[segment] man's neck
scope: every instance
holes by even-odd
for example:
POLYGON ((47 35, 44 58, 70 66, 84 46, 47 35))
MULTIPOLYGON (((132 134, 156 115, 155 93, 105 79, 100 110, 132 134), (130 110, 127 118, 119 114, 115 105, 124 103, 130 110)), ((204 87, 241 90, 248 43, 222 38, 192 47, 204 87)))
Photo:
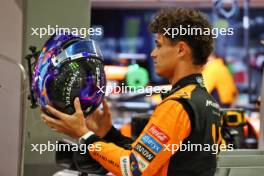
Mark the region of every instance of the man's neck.
POLYGON ((200 66, 199 67, 187 68, 189 69, 185 68, 184 68, 177 70, 175 70, 174 76, 170 79, 169 80, 169 81, 171 85, 175 85, 179 80, 185 77, 193 74, 197 74, 201 73, 202 69, 200 66))

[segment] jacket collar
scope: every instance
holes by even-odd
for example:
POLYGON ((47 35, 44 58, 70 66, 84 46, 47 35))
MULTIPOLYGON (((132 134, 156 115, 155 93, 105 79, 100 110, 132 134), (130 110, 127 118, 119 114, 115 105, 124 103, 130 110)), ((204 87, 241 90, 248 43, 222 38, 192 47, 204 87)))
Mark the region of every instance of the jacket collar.
POLYGON ((204 87, 204 83, 203 79, 202 74, 193 74, 189 75, 185 77, 184 77, 177 82, 173 85, 171 90, 165 93, 162 93, 161 95, 162 99, 164 99, 172 94, 177 91, 184 87, 188 86, 186 85, 194 84, 198 85, 202 87, 204 87))

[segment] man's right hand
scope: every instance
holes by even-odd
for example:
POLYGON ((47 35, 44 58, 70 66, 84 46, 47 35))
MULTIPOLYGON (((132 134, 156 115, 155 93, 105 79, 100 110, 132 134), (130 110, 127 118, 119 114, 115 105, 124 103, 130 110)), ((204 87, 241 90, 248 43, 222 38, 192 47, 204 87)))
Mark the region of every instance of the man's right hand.
POLYGON ((112 125, 111 113, 110 112, 109 107, 106 100, 104 99, 102 103, 103 105, 103 111, 98 108, 90 115, 87 117, 86 124, 89 130, 93 131, 96 135, 100 137, 104 137, 108 132, 111 129, 112 125))

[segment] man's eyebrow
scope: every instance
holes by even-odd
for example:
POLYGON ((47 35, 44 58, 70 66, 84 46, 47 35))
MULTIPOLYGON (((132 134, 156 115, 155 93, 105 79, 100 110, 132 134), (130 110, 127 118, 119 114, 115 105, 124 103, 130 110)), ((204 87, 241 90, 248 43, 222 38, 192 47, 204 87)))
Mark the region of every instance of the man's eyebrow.
POLYGON ((158 40, 156 39, 155 38, 155 43, 158 44, 160 44, 158 40))

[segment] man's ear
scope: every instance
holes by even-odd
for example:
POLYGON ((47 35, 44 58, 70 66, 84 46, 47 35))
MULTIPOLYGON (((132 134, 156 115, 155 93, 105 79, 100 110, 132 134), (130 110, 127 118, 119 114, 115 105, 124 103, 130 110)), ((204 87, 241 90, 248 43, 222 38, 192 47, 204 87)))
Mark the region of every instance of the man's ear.
POLYGON ((179 57, 182 57, 189 53, 190 53, 190 49, 186 42, 181 41, 177 43, 175 47, 177 48, 177 53, 179 57))

